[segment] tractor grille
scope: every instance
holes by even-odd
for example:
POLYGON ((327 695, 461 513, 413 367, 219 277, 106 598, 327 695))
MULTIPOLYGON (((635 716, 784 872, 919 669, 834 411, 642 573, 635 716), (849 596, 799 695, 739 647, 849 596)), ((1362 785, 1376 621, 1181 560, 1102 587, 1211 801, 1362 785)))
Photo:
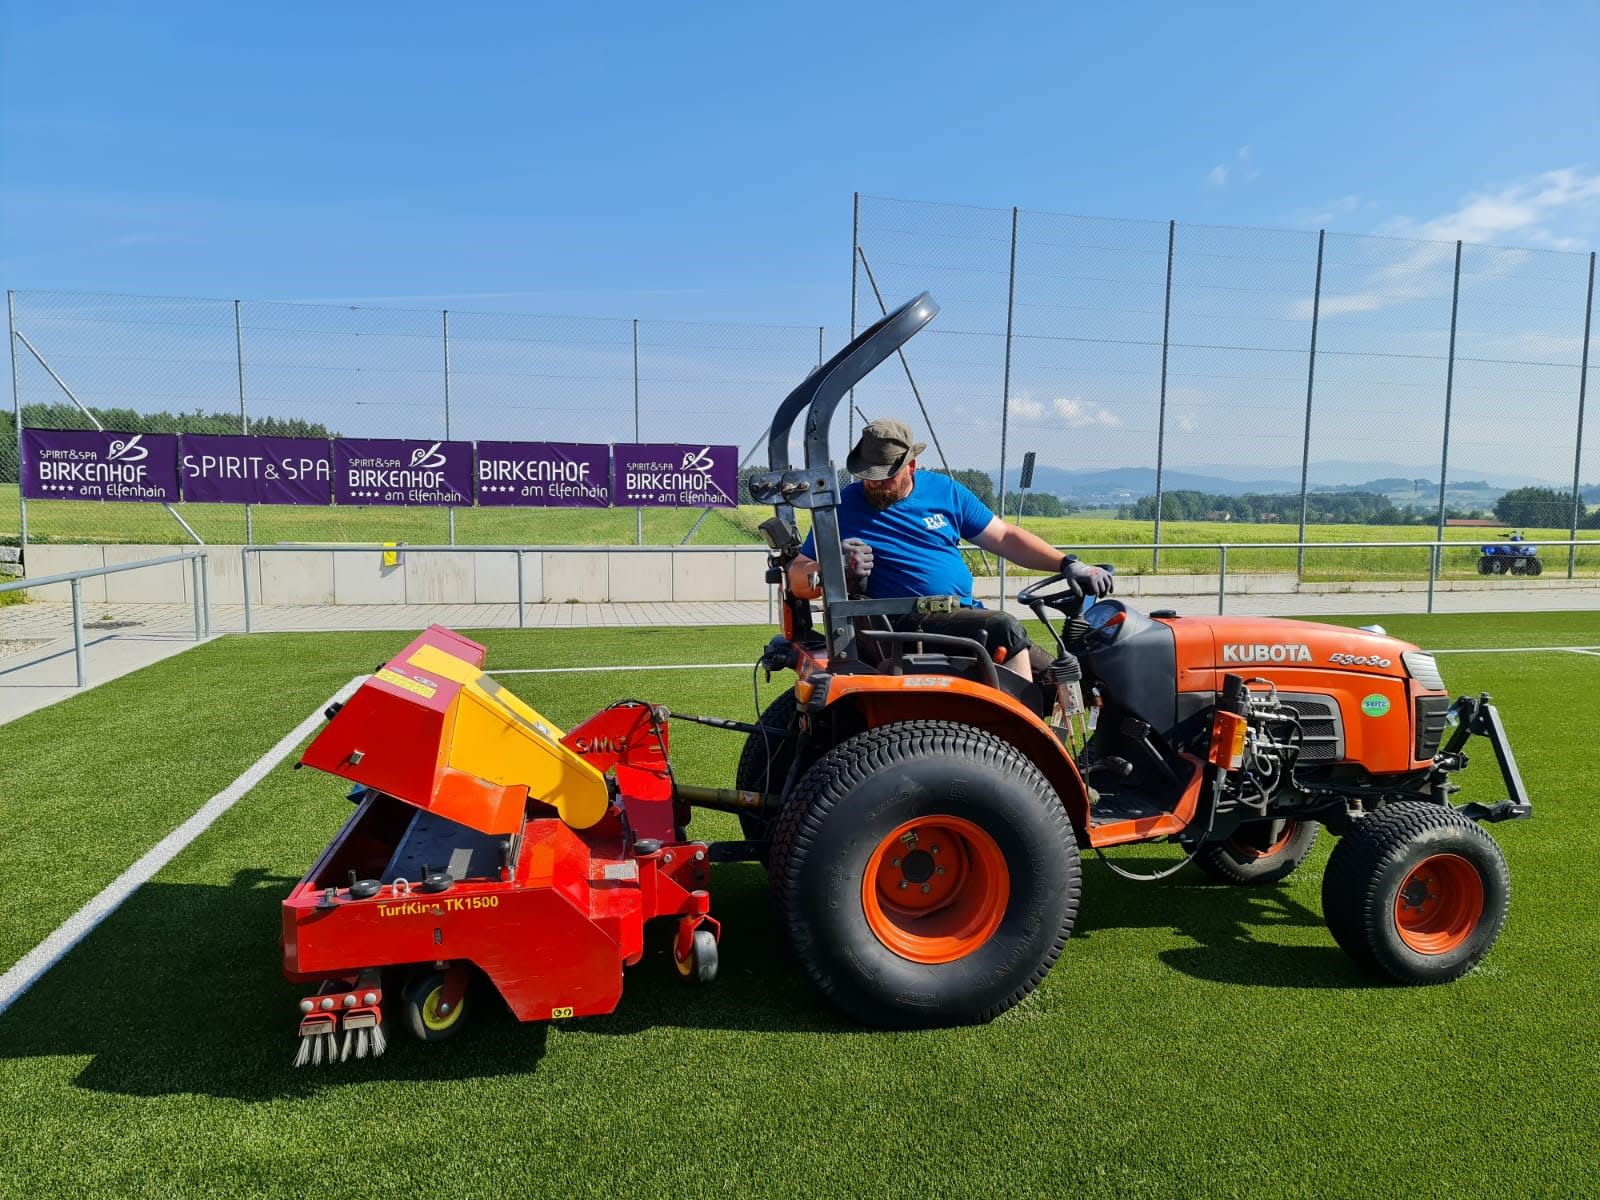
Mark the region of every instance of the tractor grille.
POLYGON ((1448 696, 1420 696, 1415 699, 1416 760, 1421 761, 1432 759, 1438 749, 1447 721, 1447 715, 1452 702, 1448 696))
POLYGON ((1301 722, 1303 738, 1299 761, 1303 763, 1335 762, 1344 759, 1345 741, 1341 715, 1336 701, 1331 697, 1308 694, 1279 693, 1279 701, 1298 714, 1301 722))

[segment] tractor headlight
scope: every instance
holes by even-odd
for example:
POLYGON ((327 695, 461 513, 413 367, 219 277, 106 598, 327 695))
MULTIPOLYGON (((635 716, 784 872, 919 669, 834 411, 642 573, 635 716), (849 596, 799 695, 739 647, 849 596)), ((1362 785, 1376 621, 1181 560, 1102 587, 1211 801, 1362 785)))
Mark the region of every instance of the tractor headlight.
POLYGON ((1433 655, 1420 651, 1407 651, 1402 654, 1402 660, 1409 674, 1423 687, 1430 690, 1443 691, 1445 686, 1433 655))

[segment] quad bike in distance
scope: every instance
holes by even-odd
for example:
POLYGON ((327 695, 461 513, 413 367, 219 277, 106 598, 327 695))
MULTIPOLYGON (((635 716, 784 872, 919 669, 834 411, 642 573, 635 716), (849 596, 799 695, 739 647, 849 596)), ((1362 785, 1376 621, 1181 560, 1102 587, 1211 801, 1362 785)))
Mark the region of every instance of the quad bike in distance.
POLYGON ((1538 545, 1524 542, 1520 531, 1511 531, 1501 536, 1509 540, 1504 544, 1485 544, 1480 547, 1481 552, 1477 566, 1480 575, 1501 575, 1505 574, 1537 576, 1542 574, 1543 564, 1538 555, 1538 545))

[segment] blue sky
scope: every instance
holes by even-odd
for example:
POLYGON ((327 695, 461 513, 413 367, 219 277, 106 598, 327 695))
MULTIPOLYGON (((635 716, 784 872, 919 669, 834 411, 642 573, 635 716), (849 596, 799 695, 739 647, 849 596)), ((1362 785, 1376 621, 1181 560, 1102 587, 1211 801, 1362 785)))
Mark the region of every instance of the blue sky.
POLYGON ((1600 243, 1600 5, 1591 0, 1531 3, 1104 5, 717 5, 28 3, 6 0, 3 33, 0 283, 6 287, 343 302, 631 317, 835 324, 847 315, 851 192, 989 206, 1231 225, 1316 228, 1584 248, 1600 243))
MULTIPOLYGON (((49 290, 311 302, 418 311, 338 320, 246 311, 247 374, 258 411, 327 416, 437 437, 437 309, 452 310, 458 427, 476 413, 483 436, 612 437, 631 434, 631 317, 644 320, 645 437, 757 438, 763 409, 813 362, 816 325, 838 346, 849 321, 852 193, 864 193, 863 237, 892 303, 930 286, 946 311, 914 347, 919 379, 959 466, 998 462, 1009 208, 1025 210, 1017 333, 1008 416, 1014 439, 1059 465, 1154 462, 1166 219, 1180 222, 1167 412, 1173 465, 1269 465, 1299 475, 1315 230, 1331 231, 1314 457, 1438 469, 1452 240, 1575 252, 1600 246, 1600 0, 1370 4, 963 5, 111 4, 0 2, 0 286, 31 294, 27 324, 51 355, 74 355, 74 381, 92 403, 226 405, 235 386, 231 305, 185 344, 146 321, 135 351, 107 349, 106 323, 52 318, 49 290), (467 314, 564 314, 600 324, 539 326, 552 348, 535 358, 513 326, 467 314), (716 346, 668 321, 788 324, 716 346), (299 320, 329 327, 319 341, 271 327, 299 320), (1435 247, 1343 237, 1366 234, 1435 240, 1435 247)), ((1463 262, 1463 306, 1451 473, 1571 478, 1584 256, 1482 251, 1463 262)), ((893 371, 872 380, 880 406, 905 410, 906 382, 893 371)), ((24 360, 24 400, 53 396, 53 382, 24 360)), ((1600 438, 1588 438, 1583 478, 1600 478, 1600 438)))

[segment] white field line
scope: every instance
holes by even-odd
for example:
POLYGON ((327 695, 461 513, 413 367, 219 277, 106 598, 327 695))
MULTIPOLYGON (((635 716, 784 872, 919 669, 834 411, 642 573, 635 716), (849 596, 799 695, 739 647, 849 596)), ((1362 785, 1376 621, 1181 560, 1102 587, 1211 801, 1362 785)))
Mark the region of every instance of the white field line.
POLYGON ((323 712, 330 704, 347 700, 368 676, 357 676, 326 701, 247 770, 141 858, 0 977, 0 1013, 4 1013, 24 992, 144 883, 149 880, 254 786, 324 720, 323 712))
POLYGON ((1426 652, 1434 655, 1445 654, 1539 653, 1548 652, 1564 652, 1600 655, 1600 646, 1542 646, 1538 647, 1458 648, 1430 650, 1426 652))

